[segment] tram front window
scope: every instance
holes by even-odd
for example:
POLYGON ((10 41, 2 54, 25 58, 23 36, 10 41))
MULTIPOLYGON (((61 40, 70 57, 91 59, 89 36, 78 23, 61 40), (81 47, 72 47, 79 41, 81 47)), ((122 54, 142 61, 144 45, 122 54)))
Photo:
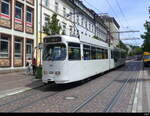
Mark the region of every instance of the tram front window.
POLYGON ((66 46, 63 44, 48 44, 47 46, 46 44, 43 52, 43 60, 46 61, 60 61, 65 60, 66 56, 66 46))

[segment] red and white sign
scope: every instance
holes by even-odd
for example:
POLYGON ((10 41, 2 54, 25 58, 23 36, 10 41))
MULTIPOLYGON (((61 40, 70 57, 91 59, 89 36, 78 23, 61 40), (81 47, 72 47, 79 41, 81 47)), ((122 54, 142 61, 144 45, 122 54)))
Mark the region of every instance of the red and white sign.
POLYGON ((1 14, 0 13, 0 17, 3 18, 10 19, 10 16, 9 15, 1 14))
POLYGON ((18 23, 22 24, 22 20, 20 19, 15 18, 15 22, 18 23))
POLYGON ((26 22, 26 25, 30 27, 32 27, 32 23, 28 22, 26 22))

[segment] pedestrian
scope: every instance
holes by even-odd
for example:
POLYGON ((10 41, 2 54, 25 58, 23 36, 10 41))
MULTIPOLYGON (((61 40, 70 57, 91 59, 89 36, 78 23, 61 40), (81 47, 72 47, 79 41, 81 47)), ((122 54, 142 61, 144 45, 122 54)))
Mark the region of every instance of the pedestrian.
POLYGON ((36 65, 36 60, 37 59, 33 58, 32 63, 33 75, 35 75, 36 69, 37 63, 36 65))
POLYGON ((32 62, 30 58, 28 58, 26 65, 27 69, 26 73, 29 74, 31 74, 32 66, 32 62))

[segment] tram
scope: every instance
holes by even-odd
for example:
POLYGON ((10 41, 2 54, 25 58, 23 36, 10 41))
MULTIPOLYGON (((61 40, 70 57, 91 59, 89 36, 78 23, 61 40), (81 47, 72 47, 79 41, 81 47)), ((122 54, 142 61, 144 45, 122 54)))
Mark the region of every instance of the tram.
POLYGON ((145 67, 148 66, 150 66, 150 52, 144 52, 143 57, 143 62, 145 67))
POLYGON ((57 84, 65 84, 80 81, 95 75, 98 74, 102 73, 117 67, 125 64, 125 58, 126 60, 125 51, 117 48, 111 47, 109 47, 107 43, 94 39, 90 39, 84 38, 86 39, 81 39, 74 37, 58 35, 54 35, 56 36, 49 36, 44 38, 43 61, 43 75, 42 79, 43 83, 55 82, 57 84))

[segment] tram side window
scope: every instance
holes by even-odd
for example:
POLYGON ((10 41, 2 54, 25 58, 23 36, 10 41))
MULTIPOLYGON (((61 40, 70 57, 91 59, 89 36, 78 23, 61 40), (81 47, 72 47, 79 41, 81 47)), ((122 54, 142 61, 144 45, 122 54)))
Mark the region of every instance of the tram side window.
POLYGON ((102 59, 105 59, 105 52, 103 48, 102 51, 102 59))
POLYGON ((111 50, 111 59, 114 59, 114 51, 111 50))
POLYGON ((106 49, 105 51, 106 59, 108 59, 108 50, 106 49))
POLYGON ((95 60, 96 58, 96 49, 97 48, 93 47, 91 49, 91 54, 92 60, 95 60))
POLYGON ((96 59, 102 59, 102 49, 98 48, 96 50, 96 59))
POLYGON ((108 50, 104 49, 102 49, 102 59, 108 59, 108 50))
POLYGON ((116 51, 114 51, 114 61, 117 62, 118 60, 118 52, 116 51))
POLYGON ((81 60, 81 55, 80 44, 74 43, 68 43, 68 56, 69 60, 81 60))
POLYGON ((90 53, 91 49, 90 51, 90 46, 86 45, 83 45, 83 48, 84 60, 90 60, 91 58, 91 51, 90 53))
POLYGON ((125 52, 121 52, 121 58, 126 58, 126 53, 125 52))

